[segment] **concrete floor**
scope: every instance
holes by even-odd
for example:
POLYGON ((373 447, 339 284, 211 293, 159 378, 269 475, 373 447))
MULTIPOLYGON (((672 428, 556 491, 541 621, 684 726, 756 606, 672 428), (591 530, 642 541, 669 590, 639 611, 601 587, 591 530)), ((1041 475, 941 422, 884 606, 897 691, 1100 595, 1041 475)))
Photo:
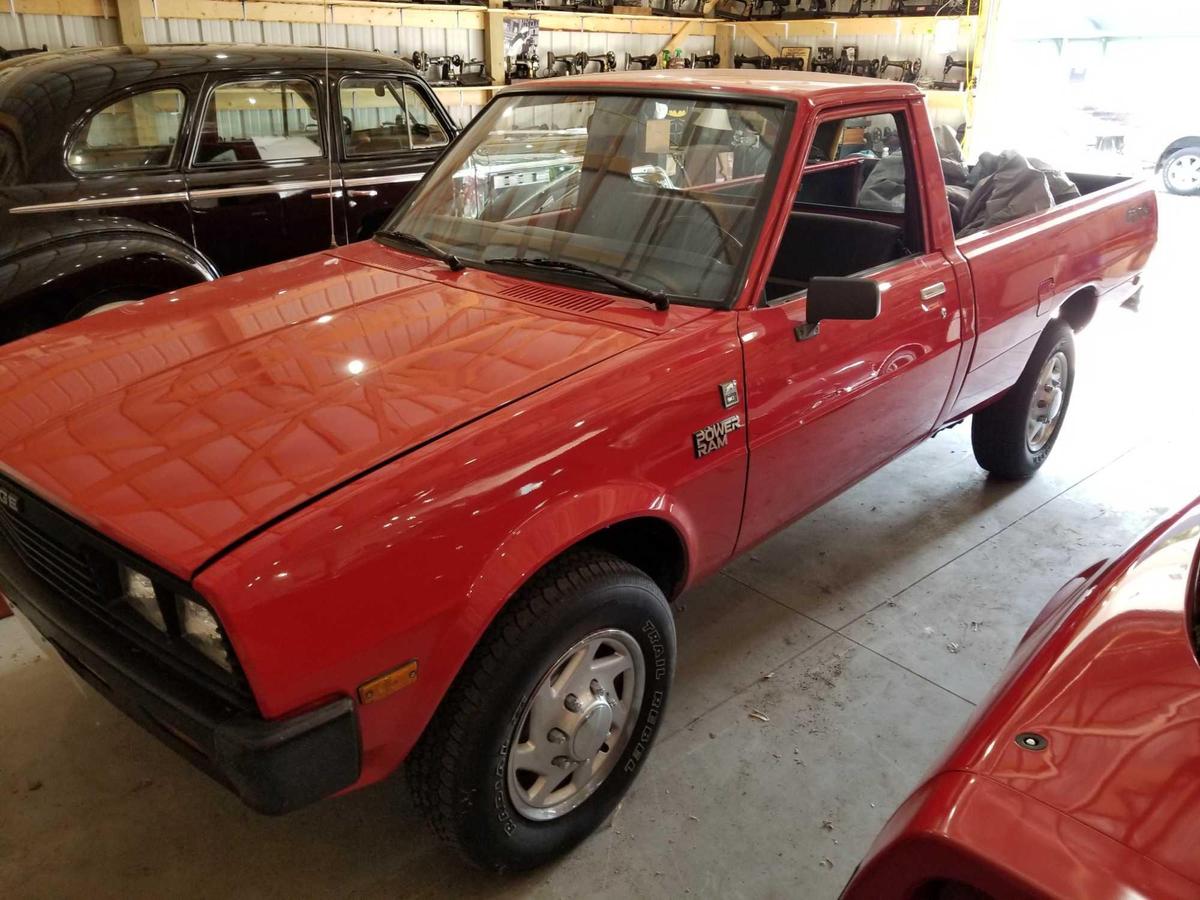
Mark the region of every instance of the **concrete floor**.
POLYGON ((247 896, 694 896, 834 898, 883 822, 986 694, 1029 621, 1060 584, 1088 564, 1121 548, 1157 517, 1200 492, 1194 377, 1197 312, 1190 257, 1200 222, 1200 202, 1162 196, 1162 241, 1139 316, 1116 310, 1079 338, 1079 381, 1062 439, 1042 473, 1026 484, 990 483, 972 460, 967 427, 947 432, 896 462, 684 597, 678 603, 680 659, 672 705, 651 762, 609 824, 558 865, 521 877, 498 879, 466 868, 427 836, 398 779, 276 820, 251 813, 91 693, 75 687, 58 663, 40 658, 11 620, 0 623, 0 897, 247 896))

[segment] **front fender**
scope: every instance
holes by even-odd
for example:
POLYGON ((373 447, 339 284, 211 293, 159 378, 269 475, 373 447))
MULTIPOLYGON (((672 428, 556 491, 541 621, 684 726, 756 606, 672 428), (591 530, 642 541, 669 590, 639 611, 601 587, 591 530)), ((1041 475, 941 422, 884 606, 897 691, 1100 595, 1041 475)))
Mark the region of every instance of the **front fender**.
POLYGON ((695 549, 691 536, 695 529, 687 509, 659 487, 648 483, 629 481, 597 486, 584 493, 569 495, 537 511, 509 534, 488 559, 467 593, 467 603, 492 610, 487 620, 481 623, 472 639, 472 645, 507 602, 530 578, 558 556, 589 537, 611 526, 636 518, 656 518, 671 526, 685 549, 684 572, 688 570, 687 560, 694 558, 695 549))

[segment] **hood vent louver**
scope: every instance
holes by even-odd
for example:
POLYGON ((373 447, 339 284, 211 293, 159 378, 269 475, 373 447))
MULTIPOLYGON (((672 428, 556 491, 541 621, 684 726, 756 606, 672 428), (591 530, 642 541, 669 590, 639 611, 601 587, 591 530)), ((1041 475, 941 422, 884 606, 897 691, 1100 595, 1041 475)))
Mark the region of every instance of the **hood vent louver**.
POLYGON ((514 300, 562 309, 574 312, 590 312, 610 305, 610 299, 566 290, 559 290, 540 284, 527 284, 514 285, 502 291, 500 295, 514 300))

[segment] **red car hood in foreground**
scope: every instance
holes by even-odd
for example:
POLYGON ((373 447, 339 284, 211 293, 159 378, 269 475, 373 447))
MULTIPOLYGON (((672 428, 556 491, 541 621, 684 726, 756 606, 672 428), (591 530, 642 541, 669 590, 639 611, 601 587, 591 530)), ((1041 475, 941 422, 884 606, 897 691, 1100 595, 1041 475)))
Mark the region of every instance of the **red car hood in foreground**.
POLYGON ((1099 572, 1077 601, 1064 603, 1036 625, 1012 661, 1012 678, 999 687, 973 727, 942 768, 979 773, 1054 808, 1200 885, 1200 667, 1192 642, 1192 611, 1189 599, 1197 574, 1194 568, 1200 536, 1200 500, 1158 526, 1115 563, 1099 572), (1044 751, 1021 748, 1014 737, 1029 731, 1047 740, 1044 751))
POLYGON ((52 330, 0 350, 0 470, 130 549, 184 578, 235 540, 313 497, 401 453, 638 343, 675 320, 703 312, 681 308, 664 315, 585 292, 550 287, 583 314, 523 302, 530 284, 477 271, 451 273, 439 263, 367 244, 284 263, 202 285, 52 330))
POLYGON ((1157 524, 1116 560, 1093 566, 1063 587, 1036 619, 992 694, 981 706, 955 746, 889 820, 844 891, 845 900, 902 900, 938 896, 1021 897, 1196 898, 1200 889, 1200 669, 1192 639, 1200 574, 1200 499, 1157 524))

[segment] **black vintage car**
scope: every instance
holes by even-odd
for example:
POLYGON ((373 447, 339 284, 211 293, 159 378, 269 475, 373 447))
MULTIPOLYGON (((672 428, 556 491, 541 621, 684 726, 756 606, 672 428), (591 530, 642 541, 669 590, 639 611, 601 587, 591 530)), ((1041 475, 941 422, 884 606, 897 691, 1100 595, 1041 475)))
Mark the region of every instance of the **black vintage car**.
POLYGON ((369 236, 439 155, 454 133, 453 121, 411 64, 393 57, 358 51, 249 46, 173 45, 134 49, 122 47, 31 54, 0 63, 0 342, 115 304, 369 236))

